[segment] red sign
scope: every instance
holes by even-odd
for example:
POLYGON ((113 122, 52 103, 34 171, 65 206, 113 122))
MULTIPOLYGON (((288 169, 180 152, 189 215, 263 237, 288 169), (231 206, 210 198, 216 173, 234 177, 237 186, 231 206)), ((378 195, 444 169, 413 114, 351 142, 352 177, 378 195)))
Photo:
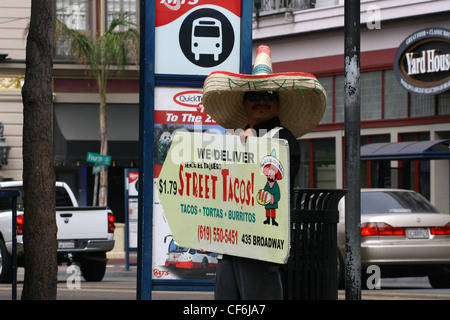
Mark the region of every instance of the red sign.
POLYGON ((163 26, 172 22, 179 18, 195 7, 205 6, 215 6, 223 8, 235 14, 236 16, 241 17, 241 1, 233 1, 229 0, 225 1, 221 0, 161 0, 156 3, 156 16, 155 27, 163 26))

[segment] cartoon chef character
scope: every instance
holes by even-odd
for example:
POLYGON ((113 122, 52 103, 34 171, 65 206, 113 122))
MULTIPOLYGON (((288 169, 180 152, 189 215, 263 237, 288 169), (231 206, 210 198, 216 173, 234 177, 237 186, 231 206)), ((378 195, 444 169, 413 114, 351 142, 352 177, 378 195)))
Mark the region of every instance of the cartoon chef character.
POLYGON ((272 220, 272 225, 277 226, 279 224, 275 221, 276 215, 276 211, 278 208, 278 202, 281 198, 280 189, 277 181, 282 179, 284 175, 283 167, 279 160, 276 158, 276 154, 275 150, 272 150, 271 155, 265 156, 261 161, 261 170, 263 174, 267 176, 267 182, 264 188, 258 191, 257 198, 258 203, 265 206, 266 212, 266 220, 262 223, 266 224, 270 224, 270 217, 272 220))

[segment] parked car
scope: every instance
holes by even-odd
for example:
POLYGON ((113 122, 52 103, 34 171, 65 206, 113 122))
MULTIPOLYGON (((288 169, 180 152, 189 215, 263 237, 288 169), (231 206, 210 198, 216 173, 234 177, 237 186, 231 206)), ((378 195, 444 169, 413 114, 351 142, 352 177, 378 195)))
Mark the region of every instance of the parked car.
MULTIPOLYGON (((423 196, 413 191, 394 189, 361 189, 361 257, 362 277, 366 275, 366 268, 371 265, 377 265, 380 269, 382 278, 391 277, 401 277, 428 276, 432 288, 450 288, 450 215, 439 211, 423 196)), ((338 226, 338 243, 340 258, 339 270, 345 270, 343 265, 345 248, 345 196, 339 203, 340 220, 338 226)), ((343 272, 340 272, 340 278, 343 279, 343 272)))
MULTIPOLYGON (((57 236, 58 246, 57 251, 58 263, 79 263, 82 274, 86 281, 101 281, 105 273, 107 260, 106 253, 114 248, 114 216, 111 210, 105 207, 83 207, 79 205, 70 187, 65 182, 56 182, 56 221, 58 229, 57 236)), ((0 283, 11 282, 13 277, 12 244, 12 221, 11 198, 0 197, 0 283)), ((22 181, 0 182, 0 190, 17 190, 21 193, 17 201, 17 228, 16 232, 17 246, 18 266, 23 266, 24 249, 23 244, 23 224, 24 220, 23 201, 23 192, 22 181)))

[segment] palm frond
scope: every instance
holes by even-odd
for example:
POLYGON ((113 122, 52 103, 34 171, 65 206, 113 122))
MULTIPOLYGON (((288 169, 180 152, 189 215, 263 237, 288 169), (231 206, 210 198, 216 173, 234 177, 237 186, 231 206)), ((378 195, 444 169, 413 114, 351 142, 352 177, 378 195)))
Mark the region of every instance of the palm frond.
POLYGON ((119 71, 123 71, 130 62, 130 58, 137 64, 139 60, 138 56, 139 50, 139 32, 136 24, 128 20, 129 14, 121 11, 118 16, 112 21, 108 29, 104 34, 97 37, 91 36, 88 32, 84 33, 70 28, 57 19, 55 34, 59 37, 64 37, 70 40, 72 53, 77 60, 89 66, 94 77, 96 72, 104 72, 113 65, 116 65, 119 71), (113 31, 117 28, 121 28, 126 31, 113 31))
POLYGON ((105 32, 110 33, 112 33, 118 27, 122 27, 126 29, 138 29, 138 25, 130 20, 131 15, 130 13, 121 11, 111 22, 109 27, 107 31, 105 32))
POLYGON ((71 46, 71 51, 74 56, 77 60, 86 64, 90 64, 94 61, 96 61, 95 43, 93 38, 87 33, 80 32, 76 30, 72 29, 68 27, 63 23, 60 20, 56 19, 55 36, 58 38, 69 39, 71 46))

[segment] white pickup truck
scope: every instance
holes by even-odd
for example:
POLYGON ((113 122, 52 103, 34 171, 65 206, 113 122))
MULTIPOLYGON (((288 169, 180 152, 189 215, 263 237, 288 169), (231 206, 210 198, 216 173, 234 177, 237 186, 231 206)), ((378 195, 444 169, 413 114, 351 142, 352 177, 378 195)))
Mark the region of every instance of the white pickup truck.
MULTIPOLYGON (((69 264, 73 262, 79 264, 83 276, 86 281, 102 281, 106 268, 106 253, 114 248, 114 214, 105 207, 80 207, 70 187, 65 182, 56 182, 56 218, 58 230, 57 234, 58 246, 57 254, 59 263, 65 262, 69 264)), ((13 274, 12 267, 12 211, 11 198, 0 197, 0 283, 11 282, 13 274)), ((0 190, 19 190, 20 196, 17 200, 17 248, 18 266, 23 266, 23 218, 22 181, 0 182, 0 190)))

